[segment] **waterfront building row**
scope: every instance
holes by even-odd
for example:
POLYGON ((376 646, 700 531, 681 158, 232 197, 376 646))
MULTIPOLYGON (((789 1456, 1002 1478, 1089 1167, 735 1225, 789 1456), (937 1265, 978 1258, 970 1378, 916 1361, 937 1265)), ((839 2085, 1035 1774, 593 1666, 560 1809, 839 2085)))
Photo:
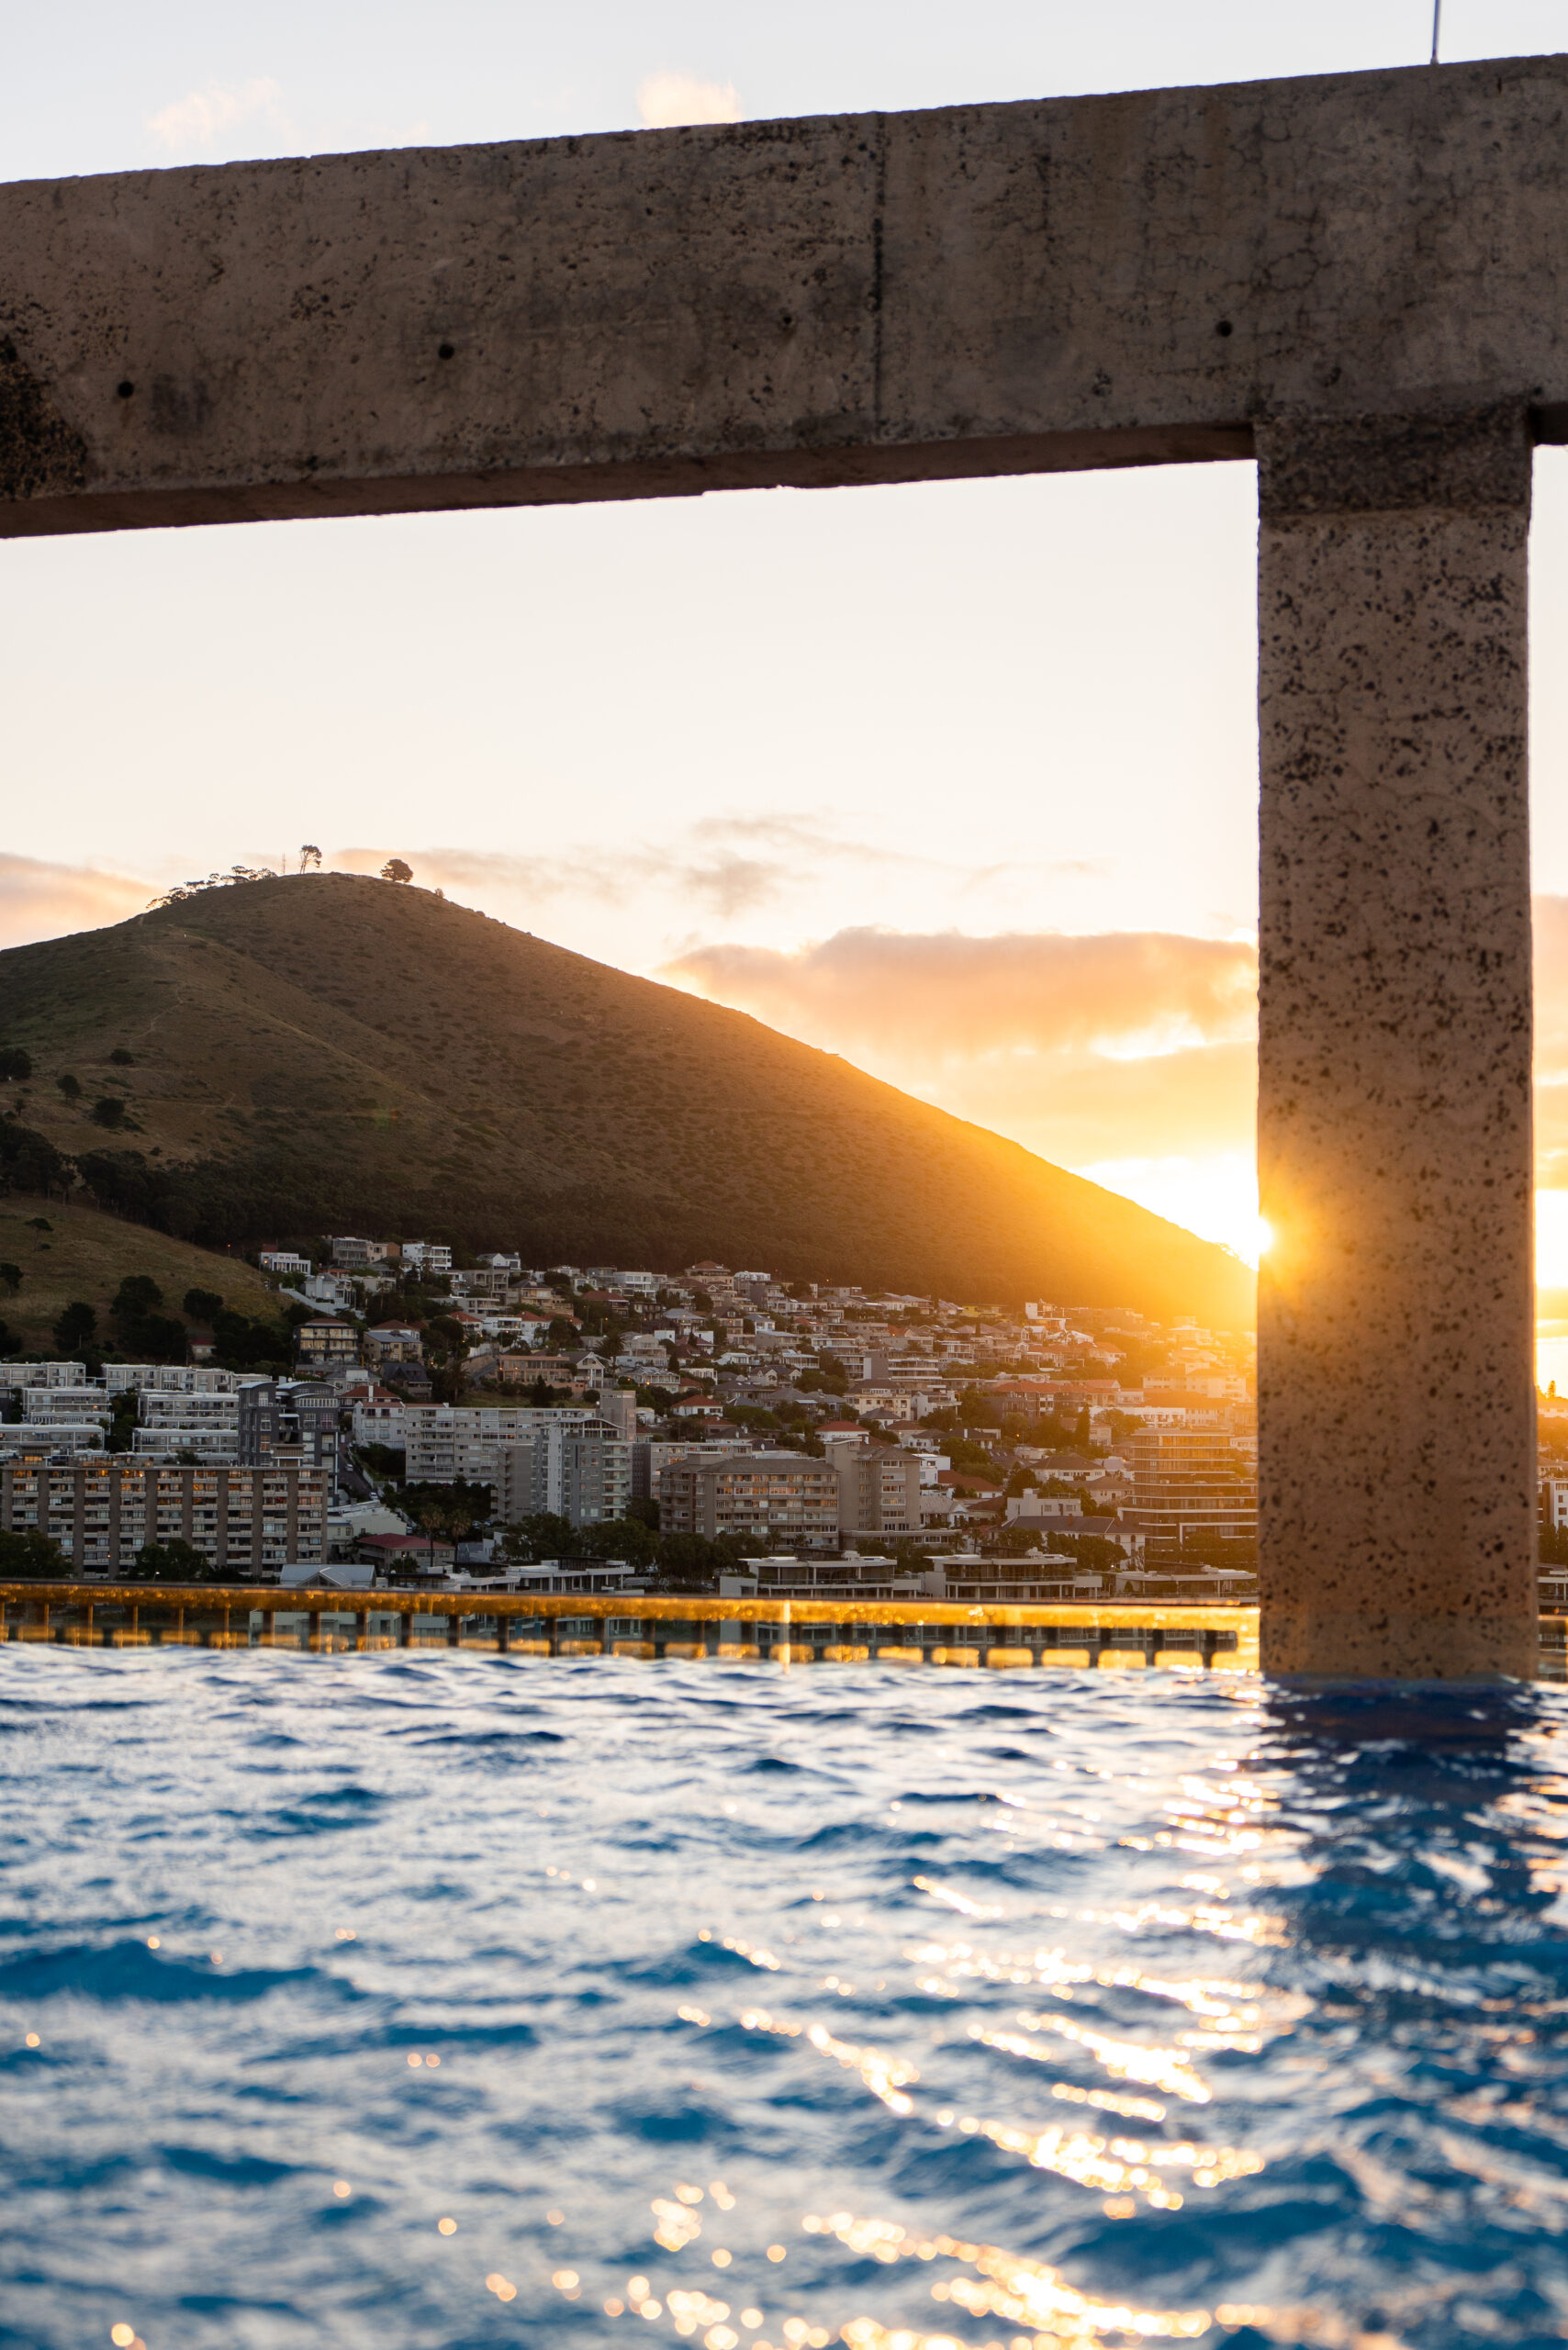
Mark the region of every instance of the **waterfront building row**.
POLYGON ((180 1539, 195 1547, 215 1569, 237 1575, 270 1572, 296 1563, 318 1564, 325 1560, 329 1479, 321 1469, 300 1462, 261 1466, 153 1464, 128 1456, 70 1460, 8 1460, 0 1467, 0 1531, 38 1530, 58 1544, 74 1571, 115 1572, 130 1568, 143 1545, 180 1539))

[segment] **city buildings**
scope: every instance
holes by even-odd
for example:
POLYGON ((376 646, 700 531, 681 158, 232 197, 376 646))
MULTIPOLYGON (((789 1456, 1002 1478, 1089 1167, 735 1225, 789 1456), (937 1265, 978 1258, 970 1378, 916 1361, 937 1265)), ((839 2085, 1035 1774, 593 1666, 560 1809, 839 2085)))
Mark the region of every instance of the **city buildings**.
POLYGON ((711 1540, 729 1534, 751 1539, 765 1537, 811 1550, 836 1549, 839 1536, 839 1476, 832 1462, 781 1451, 750 1451, 714 1460, 678 1459, 663 1469, 660 1483, 660 1532, 699 1534, 711 1540))
POLYGON ((129 1569, 144 1545, 179 1539, 197 1549, 216 1571, 239 1575, 264 1573, 295 1562, 316 1563, 325 1559, 328 1486, 324 1472, 306 1466, 176 1465, 117 1456, 64 1462, 55 1460, 6 1460, 0 1468, 0 1531, 36 1529, 57 1542, 74 1571, 111 1572, 129 1569))
POLYGON ((1128 1448, 1134 1489, 1133 1505, 1126 1515, 1132 1528, 1143 1537, 1145 1563, 1150 1568, 1177 1569, 1194 1538, 1208 1538, 1212 1542, 1257 1543, 1257 1486, 1249 1460, 1238 1453, 1228 1432, 1218 1427, 1153 1426, 1142 1427, 1128 1448))
POLYGON ((595 1420, 543 1423, 529 1436, 496 1447, 496 1515, 505 1523, 515 1523, 530 1516, 546 1512, 564 1517, 575 1528, 622 1518, 631 1497, 631 1444, 606 1421, 595 1420))
POLYGON ((838 1530, 841 1539, 864 1534, 894 1539, 916 1538, 922 1530, 921 1468, 916 1456, 900 1448, 834 1443, 825 1449, 837 1481, 838 1530))

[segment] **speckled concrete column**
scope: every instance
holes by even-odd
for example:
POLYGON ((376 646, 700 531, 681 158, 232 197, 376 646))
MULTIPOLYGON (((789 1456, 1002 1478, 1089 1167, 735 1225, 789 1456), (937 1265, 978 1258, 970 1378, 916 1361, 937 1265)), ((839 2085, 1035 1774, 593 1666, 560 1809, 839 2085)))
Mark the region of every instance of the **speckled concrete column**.
POLYGON ((1263 1667, 1282 1673, 1427 1677, 1532 1673, 1536 1651, 1530 936, 1527 778, 1527 557, 1531 455, 1523 407, 1450 417, 1272 424, 1260 430, 1261 841, 1259 1137, 1262 1211, 1275 1236, 1260 1273, 1259 1382, 1263 1667))

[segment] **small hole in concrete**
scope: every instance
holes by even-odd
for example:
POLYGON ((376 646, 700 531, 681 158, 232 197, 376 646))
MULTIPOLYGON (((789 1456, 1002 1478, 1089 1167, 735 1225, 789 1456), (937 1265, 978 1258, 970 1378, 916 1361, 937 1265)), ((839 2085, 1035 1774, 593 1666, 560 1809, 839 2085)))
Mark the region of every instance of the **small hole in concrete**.
POLYGON ((119 382, 117 387, 118 396, 122 398, 129 398, 134 394, 135 386, 131 380, 127 379, 119 382))
POLYGON ((454 356, 454 346, 448 342, 443 342, 439 347, 439 357, 443 360, 449 360, 454 356))
POLYGON ((1216 323, 1215 330, 1216 333, 1222 337, 1229 337, 1233 332, 1233 323, 1227 319, 1222 319, 1216 323))

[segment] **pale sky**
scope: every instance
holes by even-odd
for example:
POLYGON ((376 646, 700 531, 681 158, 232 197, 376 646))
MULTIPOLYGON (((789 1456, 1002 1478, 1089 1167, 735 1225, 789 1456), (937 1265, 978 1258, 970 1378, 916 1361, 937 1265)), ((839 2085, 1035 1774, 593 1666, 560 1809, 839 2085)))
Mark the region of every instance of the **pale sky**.
MULTIPOLYGON (((166 883, 237 861, 277 863, 307 839, 362 869, 400 853, 425 882, 571 947, 734 1003, 1251 1254, 1255 1227, 1250 1109, 1256 834, 1253 468, 1239 464, 1108 475, 95 537, 0 547, 0 658, 8 785, 0 877, 0 944, 119 918, 166 883)), ((10 23, 0 102, 0 178, 50 176, 260 155, 1016 97, 1418 63, 1430 45, 1431 0, 790 0, 790 6, 421 0, 55 2, 10 23)), ((1568 452, 1537 457, 1533 635, 1536 887, 1542 895, 1542 1078, 1568 1076, 1568 452)), ((1568 50, 1568 0, 1444 0, 1445 58, 1568 50)), ((1542 1093, 1543 1280, 1568 1281, 1567 1081, 1542 1093)))

